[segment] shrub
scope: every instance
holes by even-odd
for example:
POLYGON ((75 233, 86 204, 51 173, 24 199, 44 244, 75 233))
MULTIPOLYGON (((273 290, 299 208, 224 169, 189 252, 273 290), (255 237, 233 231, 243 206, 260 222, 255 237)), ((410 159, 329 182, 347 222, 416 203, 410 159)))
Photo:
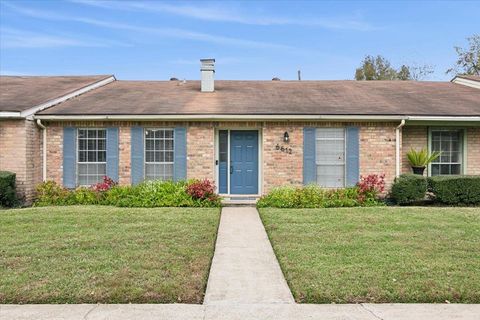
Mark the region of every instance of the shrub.
POLYGON ((37 193, 37 199, 35 203, 36 206, 63 205, 74 204, 73 195, 71 191, 59 185, 53 181, 48 181, 40 184, 36 187, 37 193))
POLYGON ((135 186, 118 186, 109 177, 104 177, 104 181, 89 188, 85 187, 80 187, 74 190, 68 190, 51 181, 40 184, 37 189, 38 193, 38 198, 35 205, 39 206, 58 205, 110 205, 122 207, 215 207, 220 205, 220 198, 214 193, 214 186, 209 180, 188 182, 184 181, 175 182, 171 181, 147 181, 135 186), (197 196, 190 195, 186 190, 190 187, 198 192, 197 196))
POLYGON ((259 207, 296 208, 316 208, 339 207, 370 206, 377 205, 381 205, 382 203, 369 196, 368 201, 365 195, 360 199, 361 194, 359 186, 341 189, 324 189, 315 185, 307 185, 309 186, 295 188, 290 186, 276 188, 266 195, 260 198, 256 205, 259 207))
MULTIPOLYGON (((266 207, 289 208, 296 208, 300 207, 300 202, 298 189, 290 186, 282 187, 275 188, 270 192, 267 195, 263 196, 258 200, 257 205, 259 207, 266 207)), ((313 202, 309 202, 307 197, 307 199, 303 199, 302 204, 306 207, 315 207, 313 202)), ((305 195, 308 197, 308 194, 305 195)))
POLYGON ((370 202, 374 201, 378 198, 379 194, 383 193, 385 189, 385 174, 379 174, 381 175, 373 174, 368 175, 360 177, 360 180, 357 184, 358 188, 358 200, 361 202, 370 202))
POLYGON ((427 189, 427 181, 425 177, 421 175, 408 174, 404 174, 399 177, 395 179, 391 191, 390 195, 397 204, 404 205, 417 201, 424 199, 427 189))
POLYGON ((102 182, 100 182, 91 186, 91 188, 95 191, 100 192, 104 192, 109 190, 117 184, 115 181, 107 176, 103 176, 102 178, 102 182))
POLYGON ((186 191, 193 199, 206 200, 215 201, 218 197, 215 192, 215 186, 212 182, 207 179, 202 180, 194 180, 188 183, 186 191))
POLYGON ((16 174, 12 172, 4 171, 0 171, 0 206, 8 207, 12 207, 17 204, 16 189, 16 174))
POLYGON ((441 203, 452 205, 480 205, 480 176, 436 176, 428 179, 429 190, 432 191, 435 197, 435 200, 441 203))

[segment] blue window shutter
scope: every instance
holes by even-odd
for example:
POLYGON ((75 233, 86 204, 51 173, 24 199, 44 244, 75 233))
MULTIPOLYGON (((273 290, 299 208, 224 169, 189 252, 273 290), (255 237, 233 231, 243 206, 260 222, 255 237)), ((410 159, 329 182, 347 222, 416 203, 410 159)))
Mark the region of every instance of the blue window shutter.
POLYGON ((107 139, 106 144, 107 142, 106 157, 106 175, 118 183, 119 177, 119 132, 118 128, 114 127, 109 127, 111 128, 107 128, 107 139))
POLYGON ((354 186, 359 180, 359 127, 347 127, 346 130, 346 186, 354 186))
POLYGON ((131 180, 132 184, 136 184, 141 183, 144 179, 144 131, 142 127, 132 127, 131 130, 131 180))
POLYGON ((63 134, 63 183, 64 187, 69 188, 76 188, 76 128, 72 127, 64 127, 63 134))
POLYGON ((317 173, 316 166, 316 132, 315 128, 304 128, 303 165, 303 181, 304 185, 310 184, 312 183, 316 183, 316 177, 317 173))
POLYGON ((187 165, 186 156, 187 152, 187 148, 186 127, 176 127, 174 130, 174 179, 175 181, 184 180, 186 179, 187 165))

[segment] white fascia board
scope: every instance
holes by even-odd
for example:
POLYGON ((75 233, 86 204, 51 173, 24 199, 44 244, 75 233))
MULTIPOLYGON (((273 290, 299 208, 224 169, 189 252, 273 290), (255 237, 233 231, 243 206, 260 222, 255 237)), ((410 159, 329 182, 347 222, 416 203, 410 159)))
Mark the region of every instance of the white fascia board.
POLYGON ((451 82, 462 85, 478 89, 480 89, 480 81, 477 81, 460 77, 457 76, 451 80, 451 82))
POLYGON ((406 119, 408 117, 400 116, 352 115, 253 115, 249 114, 231 115, 213 114, 215 115, 202 115, 188 114, 184 115, 180 114, 174 115, 169 114, 167 115, 36 115, 35 118, 45 120, 141 120, 149 121, 152 120, 177 120, 181 121, 190 120, 201 120, 205 121, 214 120, 237 121, 239 120, 254 121, 289 121, 322 120, 361 121, 394 121, 406 119))
POLYGON ((22 118, 21 113, 22 112, 0 112, 0 118, 12 119, 20 119, 22 118))
POLYGON ((409 121, 450 121, 469 122, 475 122, 480 121, 480 116, 410 116, 406 119, 409 121))
POLYGON ((312 120, 337 121, 398 121, 405 120, 409 122, 422 121, 429 121, 433 122, 440 121, 479 122, 480 122, 480 116, 386 116, 374 115, 370 116, 364 115, 244 115, 187 115, 173 115, 169 114, 167 115, 36 115, 34 119, 63 121, 74 120, 122 120, 126 121, 130 120, 139 121, 164 120, 170 120, 185 121, 189 120, 204 121, 236 121, 240 120, 249 121, 308 121, 312 120))
POLYGON ((21 117, 30 118, 36 113, 53 106, 60 103, 77 96, 112 82, 116 80, 114 76, 111 76, 107 78, 84 87, 68 94, 41 104, 23 111, 21 113, 21 117))

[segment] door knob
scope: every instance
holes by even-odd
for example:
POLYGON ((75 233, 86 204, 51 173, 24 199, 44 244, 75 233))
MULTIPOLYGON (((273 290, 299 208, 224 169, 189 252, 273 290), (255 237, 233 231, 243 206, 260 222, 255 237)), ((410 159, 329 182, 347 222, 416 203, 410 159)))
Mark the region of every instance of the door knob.
POLYGON ((230 174, 233 174, 233 166, 230 166, 230 174))

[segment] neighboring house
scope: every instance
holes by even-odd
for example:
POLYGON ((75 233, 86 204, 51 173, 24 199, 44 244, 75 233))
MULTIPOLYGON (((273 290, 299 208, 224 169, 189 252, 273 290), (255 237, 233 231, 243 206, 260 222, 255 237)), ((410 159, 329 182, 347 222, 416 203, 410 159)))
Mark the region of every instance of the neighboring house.
MULTIPOLYGON (((115 81, 38 112, 34 116, 46 130, 46 180, 53 180, 69 188, 96 183, 106 174, 122 184, 138 183, 146 179, 164 179, 207 178, 215 181, 219 193, 229 196, 262 195, 277 186, 315 183, 328 188, 336 188, 354 185, 361 175, 385 173, 388 186, 401 172, 411 172, 405 154, 412 148, 427 148, 432 151, 441 150, 443 155, 428 168, 428 174, 480 174, 480 89, 450 82, 370 81, 214 81, 214 59, 202 60, 202 81, 115 81)), ((41 150, 30 156, 42 160, 41 150)))
POLYGON ((43 163, 43 137, 41 125, 36 124, 33 115, 40 111, 115 80, 113 76, 43 77, 0 76, 0 170, 6 170, 15 172, 17 177, 17 188, 20 196, 28 203, 33 199, 36 185, 42 181, 43 163))

